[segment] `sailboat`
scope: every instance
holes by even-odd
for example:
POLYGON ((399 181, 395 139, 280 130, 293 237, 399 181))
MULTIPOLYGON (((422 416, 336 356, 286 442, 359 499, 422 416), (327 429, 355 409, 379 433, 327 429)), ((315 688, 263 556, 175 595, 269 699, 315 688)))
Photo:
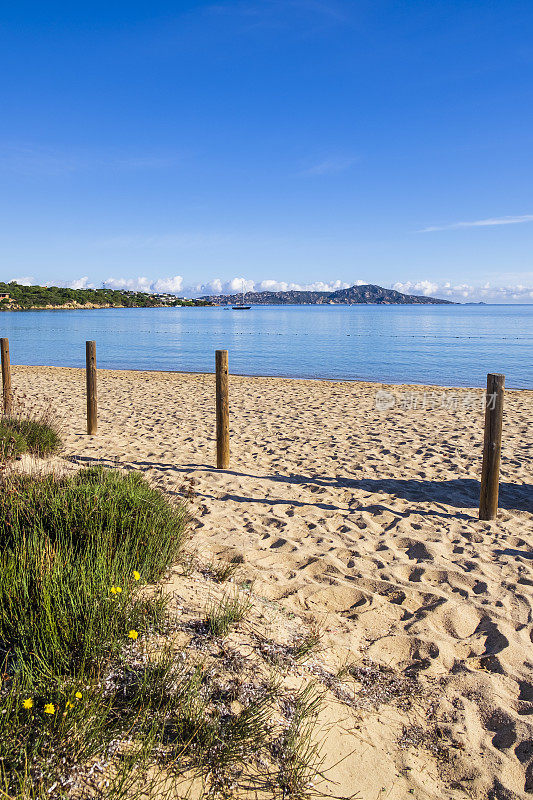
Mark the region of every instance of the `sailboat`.
POLYGON ((245 282, 243 278, 242 285, 242 302, 232 307, 233 310, 250 310, 252 306, 246 305, 244 304, 245 290, 245 282))

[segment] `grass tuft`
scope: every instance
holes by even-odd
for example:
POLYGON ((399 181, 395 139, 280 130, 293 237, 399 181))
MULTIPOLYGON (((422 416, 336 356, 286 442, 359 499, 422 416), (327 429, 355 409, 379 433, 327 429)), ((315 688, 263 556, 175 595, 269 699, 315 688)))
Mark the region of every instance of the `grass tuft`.
POLYGON ((239 564, 229 561, 222 560, 218 562, 212 562, 208 564, 205 572, 207 576, 212 578, 216 583, 222 583, 227 581, 234 577, 239 568, 239 564))
POLYGON ((57 452, 61 445, 61 439, 58 428, 49 418, 24 418, 3 416, 0 420, 0 461, 9 461, 19 458, 27 452, 39 457, 44 457, 57 452))
POLYGON ((276 782, 280 789, 282 797, 297 800, 318 795, 312 785, 313 778, 317 775, 320 762, 320 744, 314 741, 313 733, 322 702, 321 696, 313 684, 309 684, 295 696, 289 709, 290 724, 275 744, 278 766, 276 782))
POLYGON ((213 636, 226 636, 232 628, 242 621, 247 615, 251 607, 251 601, 249 597, 236 593, 231 595, 226 595, 209 607, 206 622, 208 630, 213 636))
POLYGON ((313 627, 308 633, 304 635, 295 642, 292 647, 292 658, 297 662, 305 659, 309 656, 318 652, 321 647, 322 635, 318 627, 313 627))

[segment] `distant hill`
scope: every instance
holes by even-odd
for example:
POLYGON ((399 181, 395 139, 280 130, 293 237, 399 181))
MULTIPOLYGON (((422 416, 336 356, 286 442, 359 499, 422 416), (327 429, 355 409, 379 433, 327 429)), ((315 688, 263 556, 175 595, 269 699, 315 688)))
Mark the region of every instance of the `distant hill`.
POLYGON ((119 307, 134 307, 192 306, 207 305, 207 301, 177 298, 171 294, 164 294, 117 290, 105 289, 74 289, 52 286, 44 287, 36 285, 32 286, 19 285, 15 282, 5 283, 0 281, 0 311, 15 311, 35 309, 80 309, 119 307))
MULTIPOLYGON (((409 295, 375 285, 367 284, 329 292, 299 291, 263 292, 246 292, 244 298, 245 304, 256 305, 327 305, 382 304, 386 305, 407 304, 454 304, 452 301, 424 296, 409 295)), ((224 305, 234 305, 242 302, 242 293, 230 295, 205 296, 200 299, 224 305)))

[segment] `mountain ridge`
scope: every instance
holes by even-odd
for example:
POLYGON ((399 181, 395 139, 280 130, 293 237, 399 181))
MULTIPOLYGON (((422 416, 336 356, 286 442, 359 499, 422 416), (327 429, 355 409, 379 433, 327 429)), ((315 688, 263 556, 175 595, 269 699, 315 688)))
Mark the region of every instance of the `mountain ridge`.
MULTIPOLYGON (((377 285, 365 284, 329 292, 303 291, 282 291, 244 292, 244 303, 252 305, 344 305, 367 304, 392 305, 421 304, 456 304, 449 300, 424 296, 405 294, 392 289, 386 289, 377 285)), ((233 305, 242 303, 243 298, 242 293, 223 295, 205 295, 199 299, 222 305, 233 305)))

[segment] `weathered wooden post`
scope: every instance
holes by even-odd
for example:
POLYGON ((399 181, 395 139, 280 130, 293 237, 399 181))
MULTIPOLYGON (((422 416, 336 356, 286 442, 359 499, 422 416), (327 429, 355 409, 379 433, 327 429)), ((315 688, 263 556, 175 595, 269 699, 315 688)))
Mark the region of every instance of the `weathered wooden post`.
POLYGON ((503 409, 505 376, 501 374, 488 374, 485 406, 484 446, 481 482, 479 514, 479 520, 491 520, 496 518, 498 509, 499 477, 501 449, 503 409))
POLYGON ((229 405, 228 372, 228 350, 217 350, 215 354, 216 376, 216 432, 217 454, 217 468, 226 470, 229 466, 229 405))
POLYGON ((86 378, 87 400, 87 431, 90 436, 97 432, 97 379, 96 356, 96 346, 95 341, 86 341, 86 378))
POLYGON ((9 338, 0 338, 1 364, 3 391, 3 410, 5 415, 10 415, 12 412, 12 396, 11 375, 9 349, 9 338))

